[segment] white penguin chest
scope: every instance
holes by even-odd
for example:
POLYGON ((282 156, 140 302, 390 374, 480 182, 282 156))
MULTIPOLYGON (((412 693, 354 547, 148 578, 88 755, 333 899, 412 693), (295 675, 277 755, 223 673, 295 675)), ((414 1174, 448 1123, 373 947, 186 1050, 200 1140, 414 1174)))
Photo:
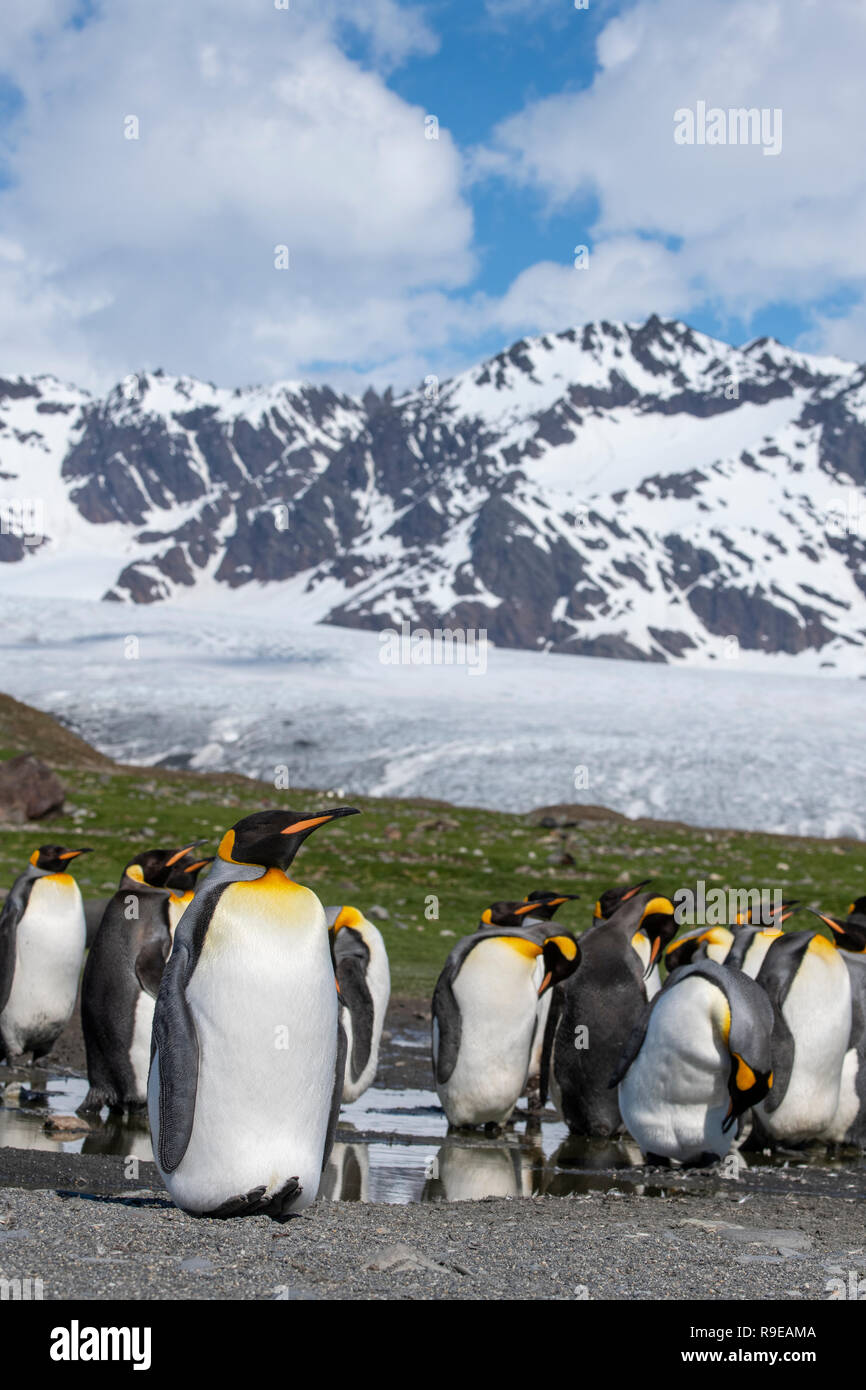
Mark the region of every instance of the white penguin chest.
POLYGON ((619 1089, 620 1106, 626 1126, 644 1150, 682 1159, 705 1151, 724 1153, 730 1140, 721 1133, 729 1101, 727 1081, 731 1063, 714 1017, 718 1009, 718 993, 703 979, 696 977, 682 982, 656 1005, 640 1051, 619 1089))
POLYGON ((296 887, 291 891, 269 891, 258 883, 231 886, 223 895, 211 920, 202 950, 186 992, 200 1042, 199 1079, 196 1107, 196 1132, 204 1136, 210 1127, 223 1136, 230 1130, 242 1145, 254 1146, 265 1134, 289 1132, 315 1144, 322 1143, 333 1086, 336 1060, 338 1001, 323 912, 316 896, 296 887))
POLYGON ((4 1014, 4 1022, 16 1024, 31 1022, 62 1023, 73 1009, 86 938, 86 929, 80 889, 71 876, 60 874, 37 878, 32 886, 26 909, 17 925, 15 970, 11 992, 4 1014))
POLYGON ((773 1132, 783 1132, 794 1140, 817 1134, 832 1122, 838 1103, 843 1064, 848 1047, 851 1023, 851 990, 849 972, 834 946, 822 945, 808 953, 792 982, 781 1010, 794 1039, 794 1058, 789 1083, 778 1108, 766 1116, 766 1122, 773 1132))

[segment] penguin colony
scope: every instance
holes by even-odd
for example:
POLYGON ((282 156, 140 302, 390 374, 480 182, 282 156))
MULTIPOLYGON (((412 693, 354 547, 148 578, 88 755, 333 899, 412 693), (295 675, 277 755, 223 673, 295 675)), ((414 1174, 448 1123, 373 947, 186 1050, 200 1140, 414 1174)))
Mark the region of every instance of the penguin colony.
MULTIPOLYGON (((341 806, 317 812, 263 811, 246 817, 225 833, 213 859, 194 844, 142 851, 126 864, 86 959, 84 903, 69 867, 88 850, 49 845, 35 850, 0 911, 0 1056, 10 1063, 47 1054, 71 1017, 81 976, 81 1012, 90 1088, 80 1110, 86 1114, 148 1111, 155 1161, 173 1201, 190 1214, 224 1217, 257 1213, 284 1220, 315 1201, 333 1143, 341 1103, 356 1100, 374 1082, 390 987, 388 956, 381 932, 356 906, 325 906, 289 872, 307 836, 357 811, 341 806)), ((431 1001, 433 1081, 451 1129, 507 1126, 522 1095, 536 1114, 550 1096, 572 1134, 591 1137, 631 1136, 648 1162, 704 1165, 723 1159, 734 1145, 791 1146, 814 1140, 866 1147, 866 896, 851 902, 845 918, 815 912, 824 930, 785 931, 798 903, 785 903, 768 924, 744 920, 678 934, 674 902, 642 883, 602 893, 589 926, 578 935, 553 923, 558 910, 577 896, 544 889, 484 908, 476 928, 453 946, 431 1001)))

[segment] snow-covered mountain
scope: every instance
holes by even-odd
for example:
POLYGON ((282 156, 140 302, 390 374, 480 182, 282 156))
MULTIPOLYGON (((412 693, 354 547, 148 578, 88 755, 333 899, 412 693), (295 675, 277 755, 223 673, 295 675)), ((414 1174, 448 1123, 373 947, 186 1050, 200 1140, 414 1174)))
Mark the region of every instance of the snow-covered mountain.
POLYGON ((277 602, 293 615, 342 626, 382 628, 400 625, 483 628, 497 645, 700 665, 734 651, 797 654, 803 667, 860 671, 866 640, 866 367, 792 351, 766 338, 735 349, 678 323, 652 318, 644 325, 602 323, 526 341, 454 379, 397 396, 369 391, 362 400, 300 382, 233 391, 157 373, 129 377, 101 399, 47 377, 0 382, 0 557, 5 592, 132 601, 277 602))

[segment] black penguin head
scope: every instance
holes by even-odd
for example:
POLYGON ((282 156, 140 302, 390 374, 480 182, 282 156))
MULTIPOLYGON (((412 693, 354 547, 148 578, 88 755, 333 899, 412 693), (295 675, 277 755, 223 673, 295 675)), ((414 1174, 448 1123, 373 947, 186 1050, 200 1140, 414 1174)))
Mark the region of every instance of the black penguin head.
POLYGON ((65 873, 74 859, 83 854, 93 852, 91 848, 73 849, 67 849, 61 846, 51 845, 45 845, 34 851, 30 858, 30 862, 38 869, 51 873, 65 873))
POLYGON ((223 836, 218 851, 219 858, 229 863, 258 865, 268 869, 287 870, 304 840, 316 829, 336 819, 359 813, 356 808, 338 807, 319 812, 300 812, 281 810, 264 811, 245 817, 223 836))
POLYGON ((866 895, 859 897, 849 904, 847 911, 848 917, 854 917, 861 918, 866 922, 866 895))
POLYGON ((531 915, 542 921, 547 921, 551 920, 560 906, 569 901, 577 900, 580 895, 559 893, 553 890, 535 890, 526 895, 523 905, 531 907, 531 915))
POLYGON ((550 988, 562 982, 575 972, 580 962, 580 949, 576 938, 570 933, 562 932, 545 939, 542 950, 545 972, 543 979, 538 991, 539 998, 550 988))
POLYGON ((189 852, 171 868, 164 885, 177 894, 182 895, 193 891, 196 885, 196 880, 201 869, 213 862, 214 856, 196 858, 193 853, 189 852))
POLYGON ((769 921, 763 921, 761 911, 759 910, 758 923, 755 923, 753 908, 751 904, 745 909, 737 912, 731 925, 734 928, 742 926, 756 925, 781 927, 798 909, 800 905, 799 900, 787 900, 783 898, 778 910, 772 907, 769 921))
POLYGON ((595 920, 609 920, 623 903, 630 900, 652 880, 645 880, 631 887, 621 888, 611 888, 602 893, 595 906, 594 915, 595 920))
POLYGON ((501 927, 523 927, 528 919, 539 919, 538 904, 534 901, 498 901, 486 908, 481 915, 480 922, 482 928, 501 927))
POLYGON ((708 957, 708 946, 715 945, 730 949, 733 938, 728 928, 715 926, 711 927, 700 927, 673 940, 666 946, 664 954, 664 964, 668 974, 679 968, 708 957))
POLYGON ((651 945, 650 956, 644 978, 648 977, 660 953, 667 944, 672 941, 678 929, 678 925, 675 918, 675 906, 671 899, 665 896, 655 896, 649 898, 641 913, 638 928, 649 940, 651 945))
MULTIPOLYGON (((753 1057, 751 1063, 739 1052, 730 1048, 731 1065, 728 1081, 730 1100, 729 1110, 722 1126, 723 1132, 727 1133, 741 1114, 757 1105, 766 1098, 773 1085, 773 1073, 768 1058, 762 1056, 763 1066, 759 1065, 753 1057)), ((769 1046, 769 1036, 765 1045, 769 1046)))
POLYGON ((849 952, 866 954, 866 917, 851 915, 846 919, 840 919, 810 908, 809 910, 830 928, 833 933, 833 940, 838 948, 849 952))
POLYGON ((182 865, 193 849, 203 842, 199 840, 188 844, 180 848, 168 849, 145 849, 126 864, 123 876, 152 887, 165 888, 173 874, 182 871, 182 865))

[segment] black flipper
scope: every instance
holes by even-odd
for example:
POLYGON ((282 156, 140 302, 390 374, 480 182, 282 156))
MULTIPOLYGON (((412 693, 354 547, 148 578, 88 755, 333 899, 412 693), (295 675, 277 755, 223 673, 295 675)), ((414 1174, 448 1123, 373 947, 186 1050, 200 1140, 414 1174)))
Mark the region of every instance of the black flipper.
POLYGON ((17 936, 17 927, 26 910, 33 884, 40 875, 32 872, 26 872, 17 878, 11 888, 0 912, 0 1013, 5 1008, 11 992, 15 969, 17 936))
POLYGON ((163 1170, 169 1174, 178 1167, 187 1149, 193 1129, 199 1064, 199 1046, 194 1020, 186 999, 185 989, 194 967, 188 943, 176 939, 174 949, 163 972, 154 1019, 152 1042, 152 1066, 155 1059, 159 1069, 159 1114, 158 1159, 163 1170))
POLYGON ((324 1172, 333 1147, 342 1097, 347 1051, 347 1037, 338 1016, 337 1033, 337 1052, 335 1066, 334 1086, 323 1154, 322 1171, 324 1172))
POLYGON ((552 1054, 557 1025, 563 1008, 563 990, 559 987, 555 987, 552 993, 551 1002, 547 1017, 542 1048, 539 1079, 539 1100, 542 1108, 546 1105, 549 1093, 549 1085, 552 1054))
POLYGON ((771 1041, 771 1049, 774 1080, 772 1089, 764 1102, 765 1112, 771 1113, 781 1105, 790 1082, 795 1056, 795 1042, 782 1010, 793 979, 815 933, 795 933, 791 932, 775 940, 768 950, 755 982, 764 989, 773 1007, 774 1019, 771 1041))
POLYGON ((202 888, 184 914, 175 932, 174 945, 163 972, 155 1007, 151 1051, 151 1068, 155 1059, 159 1069, 159 1132, 156 1156, 163 1170, 170 1173, 178 1167, 188 1147, 194 1122, 199 1062, 199 1045, 194 1021, 186 999, 186 989, 194 971, 220 897, 234 880, 228 880, 202 888))
POLYGON ((455 1068, 459 1052, 462 1028, 460 1010, 453 992, 453 982, 457 972, 449 958, 436 984, 432 1002, 432 1018, 438 1030, 438 1042, 433 1057, 434 1076, 439 1084, 446 1084, 455 1068))
MULTIPOLYGON (((366 970, 363 960, 355 954, 337 958, 337 977, 342 1003, 350 1012, 352 1023, 352 1041, 351 1074, 356 1078, 361 1075, 369 1060, 372 1048, 374 1004, 366 979, 366 970)), ((347 929, 343 928, 340 933, 341 938, 347 929)))

